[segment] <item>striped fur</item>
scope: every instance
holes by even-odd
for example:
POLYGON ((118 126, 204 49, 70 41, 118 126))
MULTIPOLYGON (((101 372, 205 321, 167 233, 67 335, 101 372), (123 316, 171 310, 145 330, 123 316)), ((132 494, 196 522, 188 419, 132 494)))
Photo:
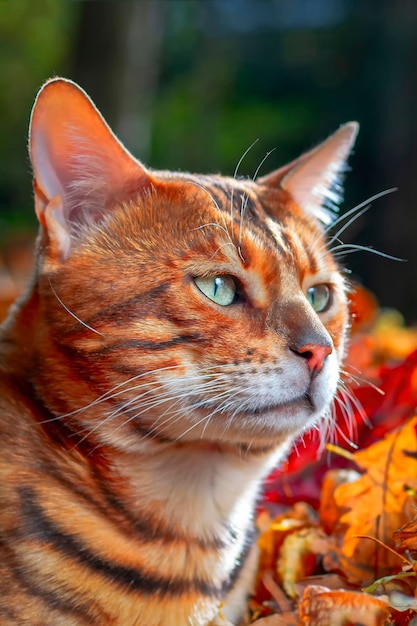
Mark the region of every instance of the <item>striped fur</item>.
POLYGON ((343 354, 347 323, 346 288, 338 266, 328 249, 316 197, 307 202, 301 174, 306 167, 306 184, 319 189, 321 175, 330 189, 329 173, 341 170, 357 129, 345 127, 307 157, 259 181, 148 171, 121 146, 85 94, 69 81, 54 79, 41 90, 32 117, 30 147, 35 176, 36 209, 41 226, 34 274, 26 294, 14 307, 0 331, 0 591, 0 624, 60 625, 189 626, 244 622, 247 600, 256 567, 253 515, 262 480, 303 430, 329 416, 343 354), (194 277, 232 276, 239 287, 236 301, 224 307, 200 292, 194 277), (306 297, 310 287, 328 285, 332 300, 324 311, 316 312, 306 297), (327 352, 318 368, 311 364, 322 348, 327 352))

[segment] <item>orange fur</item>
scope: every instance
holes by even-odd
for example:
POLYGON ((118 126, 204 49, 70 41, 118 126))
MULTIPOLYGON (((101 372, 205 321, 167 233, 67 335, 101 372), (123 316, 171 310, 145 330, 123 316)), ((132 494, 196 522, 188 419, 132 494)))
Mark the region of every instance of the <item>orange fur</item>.
POLYGON ((232 624, 242 624, 255 567, 253 544, 253 511, 262 480, 303 430, 328 418, 343 355, 347 323, 346 288, 337 264, 328 249, 321 219, 331 221, 322 199, 344 165, 357 129, 354 123, 343 127, 318 148, 282 170, 257 181, 146 170, 119 143, 86 95, 70 81, 54 78, 40 92, 32 114, 30 149, 35 178, 35 201, 40 227, 34 274, 26 295, 15 305, 0 331, 0 432, 3 443, 0 459, 0 624, 202 626, 221 621, 221 611, 232 624), (217 278, 237 289, 231 301, 222 305, 199 289, 199 278, 217 278), (328 306, 316 311, 306 296, 323 284, 331 295, 328 306))

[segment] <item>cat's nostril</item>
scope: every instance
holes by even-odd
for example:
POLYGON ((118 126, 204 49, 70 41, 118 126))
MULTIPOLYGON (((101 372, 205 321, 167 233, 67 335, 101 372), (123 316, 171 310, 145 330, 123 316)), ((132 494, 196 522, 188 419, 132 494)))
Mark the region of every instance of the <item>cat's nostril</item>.
POLYGON ((314 353, 310 350, 305 350, 307 351, 297 351, 300 356, 301 356, 309 362, 307 363, 311 363, 311 361, 314 357, 314 353))
POLYGON ((326 358, 332 351, 332 346, 327 344, 323 345, 313 344, 308 344, 303 346, 298 346, 295 348, 291 348, 291 350, 301 357, 305 359, 307 363, 309 368, 312 372, 316 373, 320 372, 323 367, 326 358))

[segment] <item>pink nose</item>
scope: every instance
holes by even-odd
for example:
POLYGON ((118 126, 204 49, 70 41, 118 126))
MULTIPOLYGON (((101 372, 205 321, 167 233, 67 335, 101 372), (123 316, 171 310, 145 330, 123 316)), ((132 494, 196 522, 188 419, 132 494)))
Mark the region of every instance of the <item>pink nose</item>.
POLYGON ((326 358, 332 351, 332 347, 329 345, 318 345, 313 343, 311 344, 307 344, 297 348, 294 352, 298 354, 306 360, 309 368, 312 372, 319 373, 322 369, 326 358))

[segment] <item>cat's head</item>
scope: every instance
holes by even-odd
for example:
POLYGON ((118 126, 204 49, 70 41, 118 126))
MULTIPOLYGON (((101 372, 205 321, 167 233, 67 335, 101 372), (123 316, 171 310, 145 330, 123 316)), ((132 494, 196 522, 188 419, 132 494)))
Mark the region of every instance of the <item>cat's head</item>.
POLYGON ((236 443, 255 448, 275 446, 327 416, 338 384, 348 319, 345 283, 337 263, 326 245, 326 226, 331 222, 333 209, 325 203, 337 201, 338 181, 358 129, 354 122, 344 126, 323 143, 284 168, 254 181, 207 175, 151 171, 133 158, 117 139, 85 93, 70 81, 55 79, 47 83, 38 96, 31 118, 30 152, 34 173, 36 211, 41 225, 37 281, 40 307, 48 327, 40 336, 40 349, 49 355, 38 363, 37 383, 52 411, 69 416, 84 437, 133 450, 144 436, 163 445, 173 441, 202 441, 236 443))

